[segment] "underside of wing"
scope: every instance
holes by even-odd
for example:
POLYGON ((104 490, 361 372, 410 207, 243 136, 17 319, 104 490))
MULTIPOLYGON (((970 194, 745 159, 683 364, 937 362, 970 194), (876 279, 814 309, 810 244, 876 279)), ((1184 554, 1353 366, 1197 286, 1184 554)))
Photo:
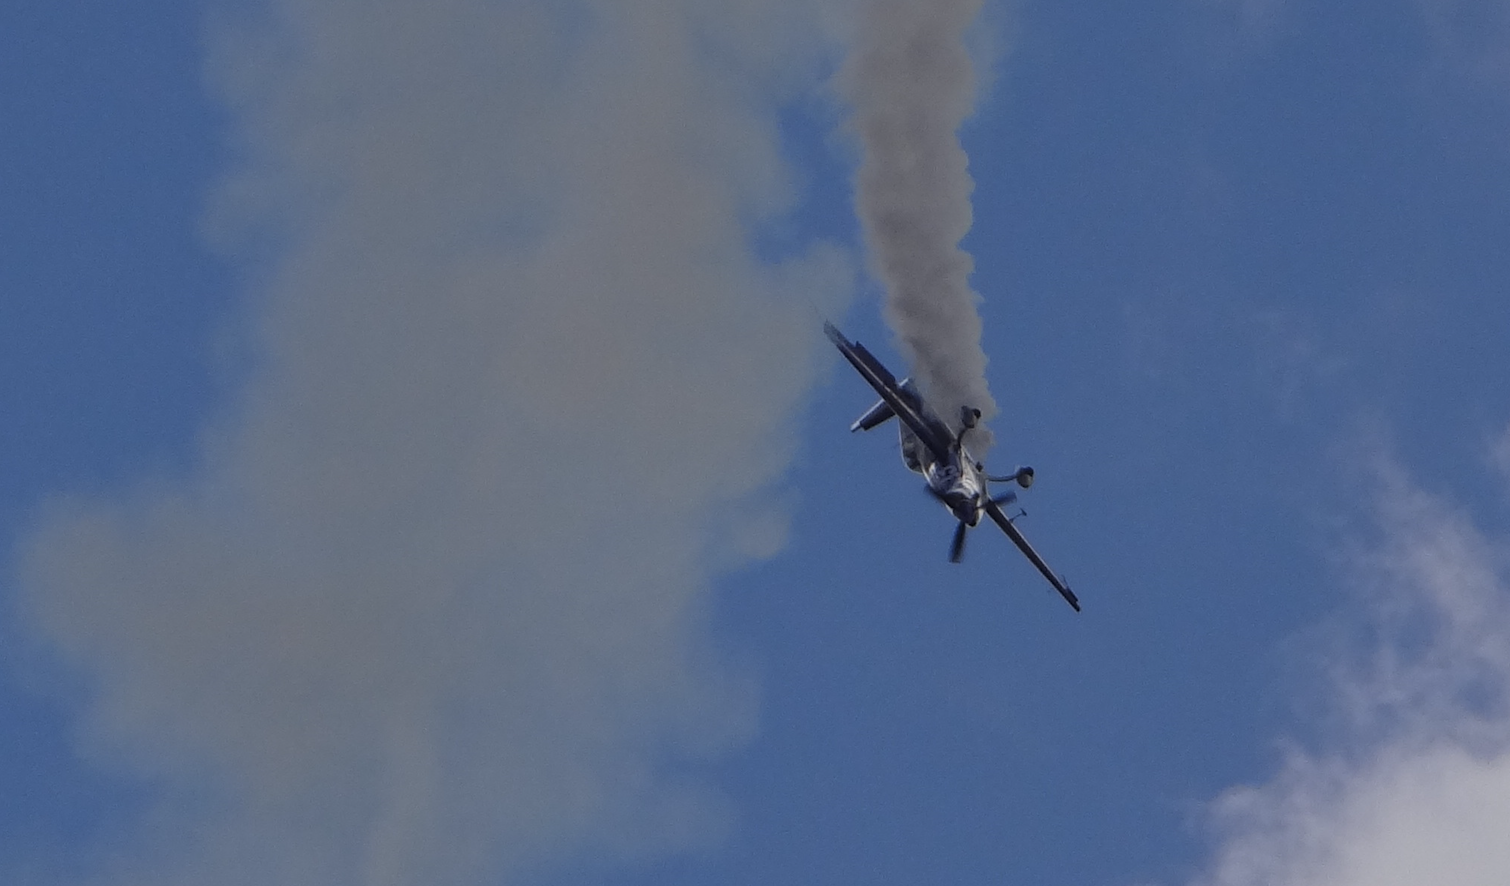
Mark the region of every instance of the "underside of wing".
POLYGON ((1077 597, 1061 578, 1054 574, 1043 559, 1032 547, 1010 519, 1006 517, 997 504, 993 502, 986 505, 986 511, 991 518, 1074 609, 1077 613, 1081 608, 1077 597))
POLYGON ((825 332, 847 360, 877 393, 897 418, 909 427, 941 462, 949 459, 952 442, 934 423, 929 421, 902 393, 896 378, 861 344, 847 340, 833 324, 825 322, 825 332))

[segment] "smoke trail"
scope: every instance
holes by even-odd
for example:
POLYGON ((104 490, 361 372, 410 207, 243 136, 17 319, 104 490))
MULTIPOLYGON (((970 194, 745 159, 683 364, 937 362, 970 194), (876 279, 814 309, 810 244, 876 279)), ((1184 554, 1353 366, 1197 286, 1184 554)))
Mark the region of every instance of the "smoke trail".
POLYGON ((582 2, 276 0, 266 21, 225 34, 214 64, 244 141, 245 167, 228 185, 217 228, 263 231, 278 246, 253 307, 259 367, 227 417, 208 430, 200 467, 111 498, 56 503, 21 549, 20 604, 35 636, 89 689, 80 732, 94 760, 148 777, 158 799, 92 882, 119 884, 487 884, 575 849, 639 856, 704 841, 718 829, 719 802, 671 765, 720 752, 749 733, 751 694, 712 655, 702 619, 710 573, 780 547, 785 517, 762 494, 788 463, 793 412, 810 381, 817 342, 807 298, 831 300, 848 275, 822 251, 774 270, 752 257, 747 226, 790 207, 776 129, 777 90, 813 31, 798 2, 582 2))
MULTIPOLYGON (((855 107, 853 122, 864 152, 857 185, 858 209, 875 272, 887 289, 886 318, 898 337, 928 400, 945 420, 954 422, 963 404, 980 408, 987 419, 997 411, 984 377, 986 358, 980 346, 981 323, 968 279, 974 262, 958 245, 972 223, 970 196, 973 186, 956 130, 974 106, 975 76, 962 36, 981 8, 982 0, 865 0, 851 55, 841 76, 842 89, 855 107)), ((988 449, 990 436, 985 431, 974 441, 978 450, 988 449)))

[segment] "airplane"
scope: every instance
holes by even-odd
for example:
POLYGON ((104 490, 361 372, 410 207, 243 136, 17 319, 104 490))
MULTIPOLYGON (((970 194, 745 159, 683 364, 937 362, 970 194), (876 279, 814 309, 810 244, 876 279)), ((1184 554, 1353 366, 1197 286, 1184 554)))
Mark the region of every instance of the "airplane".
POLYGON ((980 420, 980 410, 965 405, 961 410, 959 432, 954 431, 927 406, 910 378, 899 382, 861 343, 849 341, 831 322, 825 322, 825 333, 881 399, 851 425, 851 431, 869 431, 894 417, 898 419, 902 458, 909 470, 921 474, 927 481, 927 490, 959 521, 948 552, 951 563, 962 559, 966 533, 988 515, 1077 613, 1082 610, 1077 597, 1060 576, 1056 575, 1015 526, 1015 517, 1007 517, 1001 507, 1016 500, 1015 489, 993 497, 989 494, 989 484, 1014 482, 1024 490, 1032 484, 1035 475, 1031 467, 1020 467, 1010 475, 990 476, 965 446, 964 437, 980 420))

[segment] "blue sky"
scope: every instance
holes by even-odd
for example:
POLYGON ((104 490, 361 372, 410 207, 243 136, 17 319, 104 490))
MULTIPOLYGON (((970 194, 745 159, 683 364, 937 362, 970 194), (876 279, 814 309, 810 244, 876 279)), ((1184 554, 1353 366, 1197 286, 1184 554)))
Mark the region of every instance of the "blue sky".
POLYGON ((990 4, 970 42, 989 64, 977 111, 960 132, 975 182, 970 236, 997 418, 993 464, 1036 467, 1022 528, 1086 604, 1074 615, 1002 538, 975 532, 964 565, 944 562, 952 524, 896 459, 894 436, 846 432, 871 395, 817 334, 814 304, 900 370, 865 263, 850 190, 857 156, 828 80, 842 56, 848 4, 699 4, 381 3, 369 14, 329 0, 226 6, 24 1, 0 11, 0 464, 4 670, 0 675, 0 871, 25 883, 867 883, 1204 884, 1503 883, 1510 810, 1510 620, 1506 596, 1510 312, 1504 304, 1510 196, 1510 5, 1482 0, 1312 4, 1283 0, 990 4))

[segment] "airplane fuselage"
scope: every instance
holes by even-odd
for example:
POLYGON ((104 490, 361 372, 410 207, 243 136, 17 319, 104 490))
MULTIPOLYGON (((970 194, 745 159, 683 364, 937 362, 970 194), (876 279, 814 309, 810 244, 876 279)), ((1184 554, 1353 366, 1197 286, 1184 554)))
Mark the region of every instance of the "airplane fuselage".
POLYGON ((976 467, 968 451, 962 445, 949 452, 947 459, 940 459, 904 424, 898 423, 902 459, 907 468, 925 477, 930 491, 954 517, 972 527, 978 524, 983 511, 986 485, 982 474, 976 467))

